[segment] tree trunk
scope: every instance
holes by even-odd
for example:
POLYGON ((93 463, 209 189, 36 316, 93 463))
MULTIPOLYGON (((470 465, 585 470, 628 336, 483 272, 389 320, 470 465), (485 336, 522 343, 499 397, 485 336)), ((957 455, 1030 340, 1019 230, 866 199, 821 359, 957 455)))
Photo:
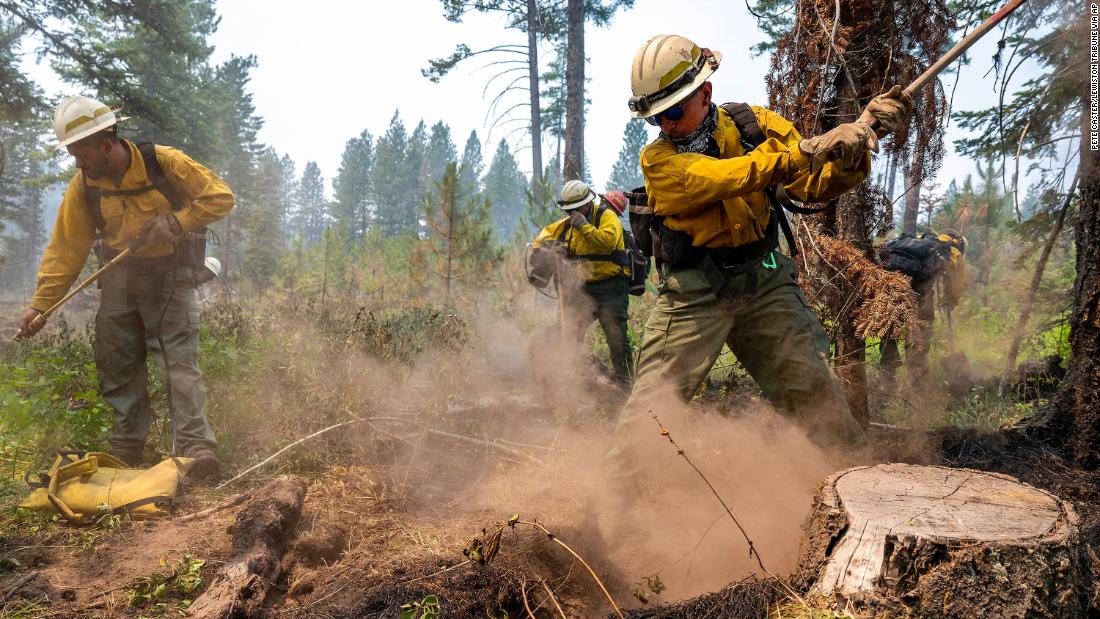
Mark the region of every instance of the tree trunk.
POLYGON ((189 616, 210 619, 228 617, 258 617, 263 615, 265 598, 269 589, 278 579, 281 558, 286 551, 301 517, 306 489, 304 482, 293 479, 274 480, 255 493, 254 498, 238 515, 230 530, 233 536, 233 557, 219 571, 209 586, 189 607, 189 616))
POLYGON ((1000 388, 1002 392, 1012 379, 1016 368, 1016 361, 1033 305, 1050 255, 1062 230, 1066 215, 1070 208, 1077 187, 1080 171, 1079 170, 1072 183, 1052 228, 1050 235, 1037 262, 1009 348, 1001 381, 1000 388))
POLYGON ((1089 469, 1100 468, 1100 408, 1096 404, 1100 399, 1100 152, 1091 150, 1086 137, 1091 135, 1089 124, 1089 81, 1082 80, 1083 94, 1079 181, 1081 193, 1076 228, 1076 272, 1074 304, 1070 320, 1069 342, 1071 349, 1067 375, 1049 408, 1042 413, 1036 424, 1038 432, 1064 444, 1076 464, 1089 469))
POLYGON ((542 156, 540 87, 539 74, 537 41, 538 27, 538 8, 536 0, 527 0, 528 63, 530 104, 532 163, 532 180, 540 178, 543 172, 542 156))
POLYGON ((584 68, 585 62, 584 39, 584 0, 568 0, 568 22, 567 35, 568 39, 566 77, 566 105, 565 158, 563 166, 564 180, 582 179, 584 163, 584 121, 585 85, 584 68))
POLYGON ((886 193, 891 205, 887 213, 888 220, 887 231, 892 231, 895 224, 893 204, 894 202, 894 193, 899 161, 899 155, 895 154, 890 157, 886 181, 886 193))
MULTIPOLYGON (((866 364, 866 341, 859 337, 855 325, 854 308, 837 318, 835 370, 840 379, 852 414, 864 429, 869 428, 870 418, 866 364)), ((835 230, 836 237, 849 243, 868 258, 872 258, 872 245, 868 234, 867 215, 869 208, 862 186, 843 195, 837 202, 835 230)))
MULTIPOLYGON (((902 223, 902 230, 903 234, 914 235, 916 234, 920 204, 920 188, 919 184, 913 184, 906 193, 905 198, 905 206, 902 223)), ((906 180, 907 184, 913 182, 909 175, 909 163, 907 157, 904 166, 906 173, 906 180)))
POLYGON ((825 595, 836 594, 855 611, 874 609, 874 616, 967 617, 1084 617, 1092 591, 1090 558, 1078 532, 1077 517, 1070 504, 1008 476, 974 470, 900 464, 852 468, 833 475, 816 492, 800 555, 799 580, 825 595))
MULTIPOLYGON (((869 427, 870 419, 865 340, 858 336, 855 321, 855 308, 848 303, 848 295, 855 295, 856 291, 847 291, 833 309, 836 318, 835 371, 841 382, 852 415, 865 430, 869 427)), ((862 253, 864 257, 873 260, 873 249, 870 234, 869 215, 875 210, 867 191, 869 182, 864 182, 840 197, 836 204, 833 231, 836 238, 847 242, 862 253)), ((860 114, 859 93, 856 89, 864 88, 859 82, 852 84, 838 73, 836 88, 838 96, 831 104, 843 114, 837 121, 853 120, 860 114)), ((880 72, 874 66, 877 59, 865 57, 852 58, 848 61, 858 75, 876 75, 880 72), (861 70, 854 68, 865 63, 868 69, 861 70)), ((877 13, 873 8, 860 10, 853 8, 853 14, 845 18, 853 24, 873 24, 877 13)), ((841 265, 833 265, 840 269, 846 268, 841 265)))

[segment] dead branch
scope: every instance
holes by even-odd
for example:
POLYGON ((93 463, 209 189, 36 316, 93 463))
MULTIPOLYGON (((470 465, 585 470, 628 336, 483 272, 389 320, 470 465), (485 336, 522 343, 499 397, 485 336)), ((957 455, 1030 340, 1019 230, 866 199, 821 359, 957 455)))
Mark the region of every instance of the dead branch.
POLYGON ((311 439, 326 433, 334 429, 370 420, 374 418, 360 419, 357 418, 330 426, 295 441, 286 446, 259 463, 243 471, 234 477, 218 485, 215 489, 218 490, 244 477, 250 473, 262 467, 287 451, 296 446, 311 439))
POLYGON ((562 619, 566 619, 566 616, 556 597, 544 579, 540 578, 540 583, 543 587, 562 619))
POLYGON ((33 579, 38 575, 38 572, 30 572, 16 580, 16 582, 11 586, 7 592, 0 596, 0 603, 4 603, 22 587, 33 579))
POLYGON ((540 459, 507 446, 501 444, 495 441, 484 440, 428 428, 427 433, 432 435, 481 446, 488 446, 520 458, 534 464, 541 466, 545 466, 545 462, 540 459))
POLYGON ((467 560, 452 566, 447 567, 434 573, 422 576, 412 579, 404 581, 402 584, 408 584, 435 577, 462 567, 473 562, 473 561, 467 559, 467 560))
MULTIPOLYGON (((1024 140, 1029 130, 1034 119, 1034 115, 1030 115, 1019 137, 1015 157, 1015 170, 1013 182, 1013 190, 1014 208, 1018 223, 1023 220, 1018 196, 1019 192, 1019 172, 1021 155, 1024 144, 1024 140)), ((1043 98, 1056 81, 1052 79, 1047 84, 1042 92, 1039 96, 1036 102, 1036 108, 1040 104, 1043 98)))
POLYGON ((677 452, 702 479, 723 507, 748 543, 750 557, 754 557, 762 571, 770 575, 772 574, 764 567, 760 556, 753 543, 740 523, 734 515, 728 506, 706 476, 702 472, 691 460, 686 454, 684 450, 677 444, 671 435, 669 430, 660 422, 658 416, 651 410, 652 417, 659 426, 660 434, 665 437, 673 445, 677 452))
POLYGON ((178 523, 183 523, 202 519, 220 511, 231 508, 251 498, 251 495, 242 493, 232 496, 228 499, 217 505, 200 511, 185 515, 174 520, 178 523))
POLYGON ((537 619, 534 614, 529 604, 527 595, 526 590, 526 580, 524 579, 521 583, 521 587, 520 587, 524 608, 527 614, 530 619, 537 619))
POLYGON ((546 534, 547 538, 561 546, 582 564, 588 571, 591 576, 610 603, 615 613, 620 619, 624 619, 621 611, 608 591, 598 576, 590 565, 577 553, 568 545, 558 538, 541 524, 533 521, 524 521, 514 518, 502 526, 510 526, 514 528, 517 524, 527 525, 538 529, 546 534))

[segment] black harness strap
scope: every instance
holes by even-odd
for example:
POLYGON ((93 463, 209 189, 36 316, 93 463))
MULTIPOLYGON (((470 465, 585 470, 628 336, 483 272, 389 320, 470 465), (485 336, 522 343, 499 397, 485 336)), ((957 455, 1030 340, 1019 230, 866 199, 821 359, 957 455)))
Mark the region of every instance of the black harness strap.
POLYGON ((161 193, 171 205, 171 211, 176 212, 181 211, 185 204, 183 198, 175 187, 166 176, 156 157, 155 144, 148 142, 137 145, 142 156, 147 175, 154 188, 161 193))
POLYGON ((94 223, 98 236, 102 235, 105 224, 100 204, 102 196, 122 196, 137 195, 152 191, 157 191, 163 195, 169 203, 173 212, 178 212, 184 207, 185 202, 178 190, 174 187, 165 174, 156 157, 155 143, 146 142, 138 144, 138 149, 143 161, 150 184, 139 188, 124 190, 106 190, 89 185, 86 177, 82 175, 83 186, 86 204, 94 223))
MULTIPOLYGON (((798 214, 814 214, 822 212, 826 208, 812 208, 800 206, 793 203, 787 195, 781 183, 764 190, 772 206, 773 214, 787 241, 791 257, 797 256, 797 248, 794 242, 792 230, 783 210, 798 214)), ((732 118, 738 130, 746 154, 767 140, 750 106, 744 103, 726 103, 721 106, 732 118)))

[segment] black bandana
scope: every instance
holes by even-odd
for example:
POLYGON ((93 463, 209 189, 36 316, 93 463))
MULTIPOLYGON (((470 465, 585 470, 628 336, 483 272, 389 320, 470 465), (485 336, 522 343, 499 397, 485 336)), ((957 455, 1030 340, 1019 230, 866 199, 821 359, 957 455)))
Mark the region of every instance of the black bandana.
POLYGON ((708 113, 698 128, 682 138, 672 138, 661 132, 660 138, 668 141, 676 147, 678 153, 691 152, 716 156, 717 143, 711 135, 717 131, 717 106, 712 103, 708 113))

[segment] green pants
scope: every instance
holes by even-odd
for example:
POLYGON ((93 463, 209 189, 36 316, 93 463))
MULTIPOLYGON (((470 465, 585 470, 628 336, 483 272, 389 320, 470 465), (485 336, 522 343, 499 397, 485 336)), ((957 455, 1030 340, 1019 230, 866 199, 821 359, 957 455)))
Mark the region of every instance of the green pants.
POLYGON ((166 364, 171 381, 171 412, 175 442, 181 456, 201 447, 214 448, 217 442, 205 414, 205 394, 198 364, 199 342, 199 314, 192 269, 188 267, 166 272, 145 272, 125 263, 101 276, 101 302, 96 318, 96 364, 103 398, 115 408, 114 422, 109 439, 112 449, 119 453, 139 453, 144 447, 152 422, 147 384, 146 356, 150 353, 164 372, 166 364))
POLYGON ((629 299, 627 278, 617 276, 585 284, 582 289, 584 293, 580 298, 567 299, 567 310, 573 331, 580 339, 594 319, 598 321, 605 334, 609 348, 615 379, 625 384, 629 384, 632 374, 632 353, 627 333, 628 309, 629 299))
POLYGON ((788 257, 775 252, 740 268, 721 269, 724 287, 716 294, 702 267, 669 271, 662 280, 657 303, 648 320, 638 358, 636 378, 631 395, 620 417, 614 444, 608 456, 612 476, 630 475, 633 466, 629 463, 638 451, 650 451, 660 438, 650 412, 668 404, 671 396, 682 402, 690 399, 721 353, 724 344, 728 346, 774 406, 805 428, 813 440, 824 445, 862 445, 867 439, 851 413, 842 390, 828 365, 829 346, 827 336, 815 312, 809 307, 796 281, 794 266, 788 257))
MULTIPOLYGON (((918 388, 927 374, 927 359, 932 336, 932 324, 935 318, 934 295, 934 280, 912 285, 918 296, 917 319, 922 322, 913 324, 905 343, 905 361, 908 366, 909 384, 918 388)), ((886 337, 880 341, 880 365, 883 369, 888 391, 893 392, 896 386, 895 379, 896 370, 903 364, 897 339, 886 337)))

